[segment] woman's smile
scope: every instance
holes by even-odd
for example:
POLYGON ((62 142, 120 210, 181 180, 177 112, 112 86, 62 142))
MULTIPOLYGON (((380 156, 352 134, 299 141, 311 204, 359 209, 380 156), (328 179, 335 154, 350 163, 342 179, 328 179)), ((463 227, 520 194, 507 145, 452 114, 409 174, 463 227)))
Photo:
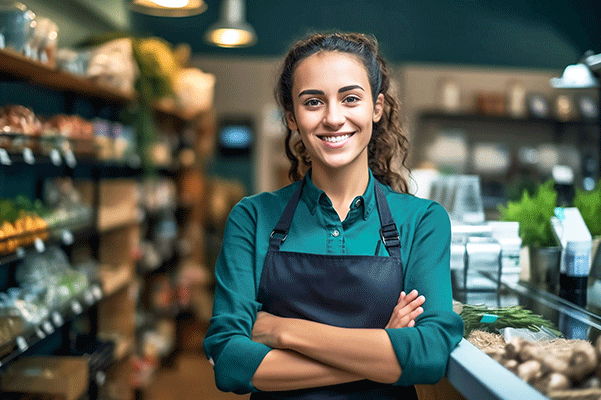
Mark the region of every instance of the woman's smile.
POLYGON ((330 134, 326 134, 318 135, 316 136, 329 145, 337 145, 331 147, 339 147, 345 144, 348 138, 349 139, 353 136, 355 132, 349 132, 351 133, 330 134))

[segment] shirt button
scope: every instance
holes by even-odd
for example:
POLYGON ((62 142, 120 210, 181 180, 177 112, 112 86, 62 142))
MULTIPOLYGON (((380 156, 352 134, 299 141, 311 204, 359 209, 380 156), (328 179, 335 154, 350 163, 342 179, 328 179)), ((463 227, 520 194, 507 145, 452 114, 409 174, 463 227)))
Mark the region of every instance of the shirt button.
POLYGON ((361 199, 357 199, 355 202, 355 207, 359 207, 362 203, 362 200, 361 199))
POLYGON ((338 231, 337 229, 332 232, 332 236, 337 237, 340 235, 339 229, 338 231))

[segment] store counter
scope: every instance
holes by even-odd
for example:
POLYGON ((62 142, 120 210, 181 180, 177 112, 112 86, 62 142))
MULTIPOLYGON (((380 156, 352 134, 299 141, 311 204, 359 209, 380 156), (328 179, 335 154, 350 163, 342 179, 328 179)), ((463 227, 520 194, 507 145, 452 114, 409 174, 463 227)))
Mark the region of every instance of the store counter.
MULTIPOLYGON (((490 307, 499 307, 520 305, 554 323, 567 339, 584 339, 594 342, 601 334, 601 315, 573 304, 559 297, 524 283, 513 283, 501 280, 501 292, 466 292, 454 294, 455 299, 465 304, 479 305, 484 304, 490 307)), ((464 339, 451 354, 447 371, 447 380, 467 399, 525 399, 534 400, 548 398, 542 394, 464 339)), ((491 274, 482 275, 496 284, 496 277, 491 274)))

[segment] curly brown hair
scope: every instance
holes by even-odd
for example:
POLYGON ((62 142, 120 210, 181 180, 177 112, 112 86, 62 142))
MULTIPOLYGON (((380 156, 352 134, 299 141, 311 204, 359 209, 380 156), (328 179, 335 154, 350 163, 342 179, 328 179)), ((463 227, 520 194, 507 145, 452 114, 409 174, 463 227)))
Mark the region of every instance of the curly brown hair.
MULTIPOLYGON (((409 143, 402 130, 399 115, 399 101, 390 86, 390 71, 386 62, 378 51, 378 44, 375 37, 357 33, 314 34, 294 44, 284 59, 275 93, 276 99, 285 112, 293 112, 292 88, 295 69, 300 62, 312 55, 321 52, 344 52, 358 57, 365 65, 371 87, 373 102, 381 92, 385 98, 382 118, 373 124, 372 137, 368 145, 368 164, 374 176, 381 182, 390 186, 393 190, 403 193, 408 193, 409 187, 407 180, 402 175, 403 170, 410 171, 406 165, 409 143)), ((300 180, 311 164, 303 144, 286 124, 285 151, 291 165, 288 175, 292 181, 300 180)))

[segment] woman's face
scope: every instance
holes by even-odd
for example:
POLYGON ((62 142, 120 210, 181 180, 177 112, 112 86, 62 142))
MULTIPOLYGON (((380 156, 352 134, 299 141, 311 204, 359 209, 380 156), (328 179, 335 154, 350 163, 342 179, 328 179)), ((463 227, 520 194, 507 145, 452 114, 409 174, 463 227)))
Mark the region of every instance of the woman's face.
POLYGON ((292 91, 294 113, 287 111, 286 116, 289 129, 298 131, 308 153, 313 168, 336 169, 347 167, 368 165, 367 147, 372 135, 372 122, 378 122, 382 115, 384 95, 379 94, 374 105, 367 71, 362 62, 355 56, 341 52, 321 52, 310 56, 299 63, 294 73, 292 91))

